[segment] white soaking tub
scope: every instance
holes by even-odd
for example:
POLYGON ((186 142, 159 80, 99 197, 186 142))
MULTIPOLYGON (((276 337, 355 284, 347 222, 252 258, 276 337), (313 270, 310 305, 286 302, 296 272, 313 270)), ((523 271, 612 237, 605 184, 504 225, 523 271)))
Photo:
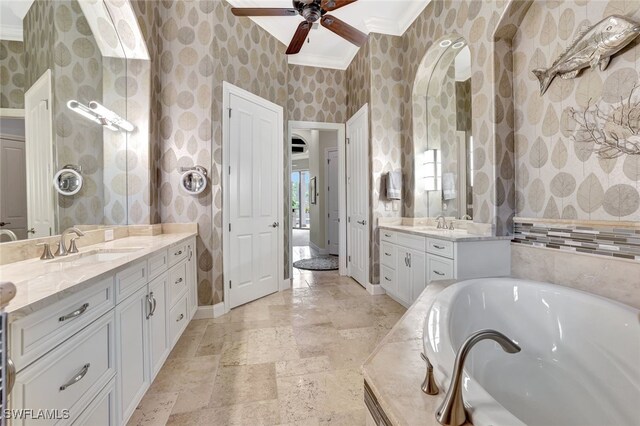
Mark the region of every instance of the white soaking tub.
MULTIPOLYGON (((545 283, 507 278, 489 278, 465 281, 453 285, 438 294, 425 320, 424 331, 424 350, 434 367, 436 379, 442 393, 448 389, 456 352, 469 335, 481 329, 493 329, 503 333, 518 344, 522 350, 515 354, 506 354, 494 341, 482 341, 472 348, 465 365, 463 380, 463 394, 466 406, 474 425, 584 426, 588 425, 619 426, 640 424, 640 311, 612 300, 569 288, 545 283)), ((602 285, 617 285, 613 282, 602 285)))

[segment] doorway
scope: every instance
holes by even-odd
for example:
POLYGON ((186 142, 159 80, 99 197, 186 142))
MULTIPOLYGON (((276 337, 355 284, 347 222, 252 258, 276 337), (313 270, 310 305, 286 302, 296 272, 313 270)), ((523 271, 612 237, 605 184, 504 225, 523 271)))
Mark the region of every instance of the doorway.
POLYGON ((301 260, 313 259, 312 264, 330 264, 332 268, 337 268, 342 275, 346 274, 346 229, 344 225, 347 219, 340 219, 346 212, 345 141, 345 124, 289 121, 289 137, 291 153, 290 171, 291 177, 289 190, 291 195, 290 245, 289 252, 292 262, 291 277, 295 276, 293 264, 301 260))

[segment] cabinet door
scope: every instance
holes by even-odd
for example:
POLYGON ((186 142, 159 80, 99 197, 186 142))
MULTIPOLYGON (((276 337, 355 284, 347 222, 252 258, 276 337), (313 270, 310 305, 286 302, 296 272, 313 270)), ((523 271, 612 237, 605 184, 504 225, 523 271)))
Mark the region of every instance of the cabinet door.
POLYGON ((147 286, 145 286, 119 304, 116 308, 116 331, 118 370, 118 381, 119 414, 120 424, 126 423, 149 386, 148 349, 148 322, 146 317, 149 309, 147 286))
POLYGON ((409 252, 410 254, 411 294, 410 302, 413 303, 420 295, 426 286, 426 254, 423 252, 413 250, 409 252))
POLYGON ((170 350, 167 317, 168 319, 167 292, 167 273, 164 273, 149 284, 149 297, 151 310, 147 313, 149 325, 149 338, 151 377, 152 381, 162 366, 170 350))
POLYGON ((412 277, 410 265, 411 259, 411 254, 409 250, 399 248, 397 256, 397 286, 396 284, 397 292, 396 297, 408 304, 411 302, 411 283, 412 277))
POLYGON ((188 298, 189 310, 189 319, 194 316, 198 306, 197 291, 198 283, 196 261, 196 251, 195 240, 191 240, 188 245, 187 271, 188 298))

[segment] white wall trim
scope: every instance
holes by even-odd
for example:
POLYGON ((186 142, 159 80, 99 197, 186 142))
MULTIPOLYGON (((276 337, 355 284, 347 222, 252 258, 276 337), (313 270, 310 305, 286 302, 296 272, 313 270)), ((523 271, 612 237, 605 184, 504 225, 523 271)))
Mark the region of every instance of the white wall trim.
POLYGON ((25 111, 24 109, 14 108, 0 108, 0 117, 3 118, 15 118, 13 119, 23 118, 24 120, 25 115, 25 111))
POLYGON ((290 278, 286 279, 284 279, 282 286, 283 290, 286 290, 291 288, 292 284, 292 279, 290 278))
MULTIPOLYGON (((278 116, 278 138, 282 143, 278 144, 278 158, 284 158, 284 136, 283 132, 284 112, 283 107, 238 87, 226 81, 223 81, 222 134, 223 140, 222 153, 222 170, 227 170, 230 165, 229 149, 230 141, 229 137, 230 119, 228 112, 230 105, 230 95, 234 94, 276 112, 278 116)), ((229 263, 230 244, 229 235, 229 213, 230 200, 228 175, 222 172, 223 204, 223 288, 224 312, 230 312, 229 263)), ((284 227, 279 227, 277 256, 278 272, 278 291, 284 291, 284 227)), ((278 223, 284 223, 283 199, 284 183, 284 172, 281 160, 278 165, 278 184, 278 223)), ((211 207, 214 208, 214 202, 211 207)))
POLYGON ((213 305, 198 306, 197 310, 193 317, 194 320, 206 319, 210 319, 217 318, 225 314, 225 306, 224 301, 213 305))
POLYGON ((312 249, 318 252, 318 254, 323 255, 327 255, 329 251, 327 248, 322 249, 320 248, 316 245, 313 242, 309 241, 309 244, 312 249))
POLYGON ((5 40, 12 41, 16 41, 23 42, 23 30, 22 26, 15 25, 8 25, 0 27, 0 39, 5 40))
POLYGON ((367 292, 368 292, 372 295, 382 295, 386 294, 386 292, 382 286, 378 284, 373 284, 369 282, 368 281, 366 288, 367 292))
MULTIPOLYGON (((331 123, 304 121, 289 121, 288 126, 288 143, 289 145, 295 130, 337 130, 338 134, 337 145, 338 149, 340 178, 339 179, 339 192, 340 224, 339 238, 341 242, 339 246, 339 275, 347 275, 347 250, 346 243, 342 243, 347 241, 346 196, 346 128, 344 123, 331 123)), ((290 277, 293 277, 292 255, 293 251, 293 230, 291 222, 288 231, 289 233, 290 277)), ((292 166, 291 158, 288 163, 288 168, 290 173, 292 166)), ((290 178, 288 187, 290 193, 290 178)))

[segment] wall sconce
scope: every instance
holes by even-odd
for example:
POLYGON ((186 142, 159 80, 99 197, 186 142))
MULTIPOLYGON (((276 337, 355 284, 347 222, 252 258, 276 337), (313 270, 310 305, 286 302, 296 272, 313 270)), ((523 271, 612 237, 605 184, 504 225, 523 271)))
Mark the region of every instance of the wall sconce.
POLYGON ((424 177, 425 181, 425 191, 440 191, 442 186, 441 167, 441 159, 440 150, 435 149, 425 150, 424 156, 425 160, 424 165, 425 169, 425 173, 424 177))
POLYGON ((135 130, 135 126, 114 112, 95 101, 91 101, 88 106, 85 105, 75 100, 71 100, 67 102, 67 107, 78 114, 113 131, 118 131, 122 130, 128 132, 135 130))

